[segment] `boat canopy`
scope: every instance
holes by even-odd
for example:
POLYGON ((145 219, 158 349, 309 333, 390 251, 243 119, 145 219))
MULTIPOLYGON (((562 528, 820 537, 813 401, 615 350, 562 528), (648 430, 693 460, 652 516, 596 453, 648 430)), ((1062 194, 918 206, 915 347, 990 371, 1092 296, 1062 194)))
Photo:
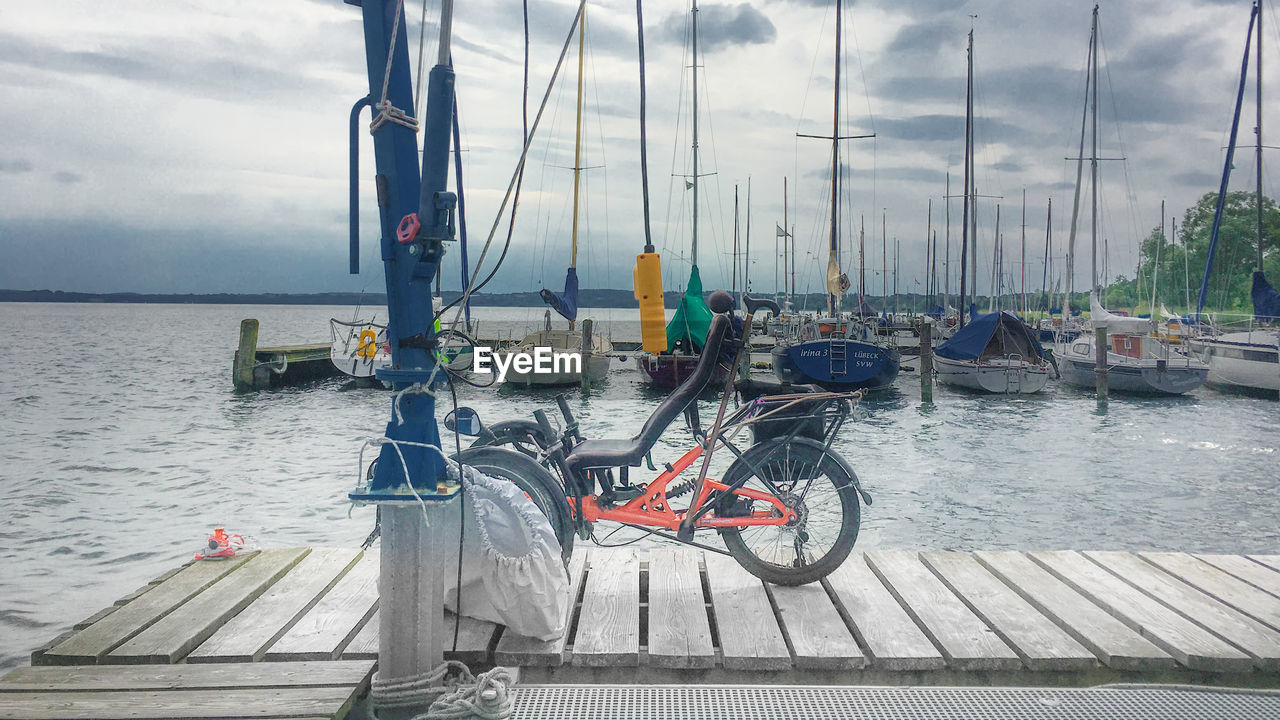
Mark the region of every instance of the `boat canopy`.
POLYGON ((695 352, 700 351, 705 343, 713 315, 703 298, 703 288, 699 271, 696 265, 692 269, 686 289, 674 314, 666 329, 668 352, 674 352, 680 343, 695 352))
POLYGON ((1254 310, 1255 319, 1262 321, 1280 319, 1280 292, 1270 285, 1262 271, 1255 271, 1253 275, 1251 294, 1254 310))
POLYGON ((566 320, 572 321, 576 320, 578 308, 578 293, 579 283, 575 267, 569 267, 567 271, 563 293, 559 294, 545 288, 540 291, 541 298, 566 320))
POLYGON ((1093 327, 1106 327, 1108 335, 1122 334, 1139 335, 1145 335, 1153 330, 1153 323, 1151 319, 1117 315, 1108 311, 1101 303, 1095 291, 1090 293, 1091 320, 1093 327))
POLYGON ((979 316, 935 349, 935 354, 952 360, 971 360, 992 357, 1000 357, 1017 354, 1026 359, 1044 358, 1044 351, 1037 338, 1035 332, 1011 312, 1002 311, 979 316))
POLYGON ((925 314, 929 317, 940 320, 946 316, 946 310, 940 305, 936 305, 925 314))

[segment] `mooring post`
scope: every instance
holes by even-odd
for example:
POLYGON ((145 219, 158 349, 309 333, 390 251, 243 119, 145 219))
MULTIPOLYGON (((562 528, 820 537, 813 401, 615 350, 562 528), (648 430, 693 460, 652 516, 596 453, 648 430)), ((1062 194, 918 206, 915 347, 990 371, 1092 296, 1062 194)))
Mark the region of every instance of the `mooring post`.
POLYGON ((580 353, 581 361, 581 385, 584 390, 590 390, 590 377, 588 371, 588 361, 590 357, 593 345, 592 337, 593 325, 593 320, 589 318, 583 320, 581 329, 582 341, 580 353))
POLYGON ((1095 370, 1097 399, 1099 406, 1105 406, 1108 398, 1107 363, 1107 330, 1105 326, 1095 328, 1095 370))
POLYGON ((932 343, 932 324, 926 316, 919 326, 921 395, 922 403, 932 403, 933 372, 932 343))
POLYGON ((239 343, 235 356, 233 366, 233 381, 236 391, 248 391, 254 389, 254 369, 256 362, 256 350, 259 327, 259 321, 255 319, 245 319, 241 321, 239 343))

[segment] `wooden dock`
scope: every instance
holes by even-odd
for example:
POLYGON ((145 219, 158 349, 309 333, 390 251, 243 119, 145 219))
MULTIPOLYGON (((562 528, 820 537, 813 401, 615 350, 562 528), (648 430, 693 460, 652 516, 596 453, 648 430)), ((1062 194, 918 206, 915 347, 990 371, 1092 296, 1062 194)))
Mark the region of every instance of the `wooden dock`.
POLYGON ((256 319, 246 319, 241 322, 239 343, 233 359, 233 384, 236 390, 242 392, 298 383, 342 374, 330 359, 330 343, 320 343, 267 347, 258 347, 257 342, 259 324, 256 319))
MULTIPOLYGON (((478 666, 519 666, 523 683, 661 683, 1084 686, 1115 682, 1191 683, 1247 687, 1280 687, 1280 555, 1197 555, 1161 552, 921 552, 879 549, 856 554, 823 582, 800 587, 768 586, 719 554, 672 548, 636 551, 595 549, 576 551, 569 568, 575 602, 567 636, 548 643, 518 636, 492 623, 466 618, 458 622, 458 645, 445 655, 478 666)), ((32 665, 0 678, 0 717, 115 717, 103 708, 142 704, 141 717, 164 717, 165 703, 210 704, 210 715, 267 689, 282 702, 300 702, 287 714, 276 703, 270 716, 342 717, 369 680, 377 655, 378 553, 334 548, 268 550, 218 562, 194 562, 165 574, 32 653, 32 665)), ((446 648, 451 647, 455 618, 448 614, 446 648)))

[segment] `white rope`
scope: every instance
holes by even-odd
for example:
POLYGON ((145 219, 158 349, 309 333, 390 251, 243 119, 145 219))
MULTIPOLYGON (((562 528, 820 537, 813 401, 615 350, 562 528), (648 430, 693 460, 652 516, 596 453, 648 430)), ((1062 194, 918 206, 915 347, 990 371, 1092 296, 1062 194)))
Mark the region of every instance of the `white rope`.
POLYGON ((392 30, 380 99, 373 107, 379 111, 370 124, 370 134, 374 133, 387 122, 395 123, 416 131, 419 125, 415 118, 390 103, 388 99, 389 82, 400 23, 400 19, 403 13, 404 0, 398 0, 396 12, 392 30))
POLYGON ((515 683, 510 671, 503 667, 495 667, 476 678, 465 664, 455 661, 446 661, 429 672, 413 677, 384 680, 376 676, 371 685, 371 703, 376 708, 405 708, 427 705, 427 710, 423 713, 413 716, 413 720, 449 720, 465 718, 480 718, 484 720, 502 720, 510 716, 513 707, 510 686, 515 683))

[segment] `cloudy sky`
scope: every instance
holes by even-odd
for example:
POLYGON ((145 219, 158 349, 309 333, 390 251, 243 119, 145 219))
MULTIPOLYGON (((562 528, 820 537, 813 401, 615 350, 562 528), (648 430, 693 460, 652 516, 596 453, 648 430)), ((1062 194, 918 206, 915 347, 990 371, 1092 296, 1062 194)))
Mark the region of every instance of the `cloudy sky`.
MULTIPOLYGON (((0 288, 109 292, 252 292, 381 291, 370 140, 362 133, 364 274, 347 276, 347 116, 351 103, 368 92, 359 10, 336 0, 193 0, 174 2, 48 0, 0 7, 0 288)), ((1055 256, 1067 237, 1079 136, 1091 5, 1040 0, 846 0, 841 134, 876 134, 876 138, 844 142, 844 264, 856 281, 857 224, 865 216, 869 292, 880 293, 881 225, 900 256, 899 289, 913 291, 923 275, 929 200, 942 243, 946 173, 959 194, 963 146, 966 33, 974 28, 978 191, 979 205, 980 291, 989 286, 996 206, 1000 206, 1007 275, 1017 275, 1023 190, 1027 195, 1028 277, 1041 278, 1046 201, 1053 197, 1055 256)), ((829 0, 757 0, 747 3, 703 3, 699 15, 702 173, 699 263, 708 287, 729 285, 735 183, 739 190, 745 236, 747 184, 751 184, 752 288, 772 291, 776 275, 775 226, 783 221, 783 177, 799 249, 797 287, 818 291, 825 252, 830 144, 795 135, 830 133, 833 74, 834 3, 829 0)), ((1218 183, 1250 5, 1246 0, 1163 0, 1102 3, 1099 155, 1128 159, 1102 162, 1101 215, 1111 274, 1133 275, 1135 239, 1159 223, 1162 198, 1175 216, 1218 183)), ((587 30, 583 229, 579 265, 584 287, 629 288, 632 258, 642 245, 635 6, 630 0, 590 0, 587 30)), ((455 11, 455 48, 471 243, 483 243, 520 152, 522 21, 518 0, 462 0, 455 11)), ((671 287, 682 284, 690 253, 689 125, 688 5, 680 0, 652 0, 644 5, 652 229, 671 287)), ((509 291, 559 285, 568 262, 575 67, 562 73, 531 151, 511 254, 493 287, 509 291)), ((531 0, 530 113, 537 108, 577 5, 565 0, 531 0)), ((1248 152, 1237 157, 1235 188, 1249 187, 1254 162, 1248 152)), ((1265 34, 1268 49, 1280 46, 1276 17, 1268 1, 1265 34)), ((415 59, 421 5, 406 2, 415 59)), ((959 247, 960 205, 952 202, 952 247, 959 247)), ((446 278, 456 288, 458 253, 451 253, 446 278)), ((1253 143, 1250 102, 1240 144, 1253 143)))

